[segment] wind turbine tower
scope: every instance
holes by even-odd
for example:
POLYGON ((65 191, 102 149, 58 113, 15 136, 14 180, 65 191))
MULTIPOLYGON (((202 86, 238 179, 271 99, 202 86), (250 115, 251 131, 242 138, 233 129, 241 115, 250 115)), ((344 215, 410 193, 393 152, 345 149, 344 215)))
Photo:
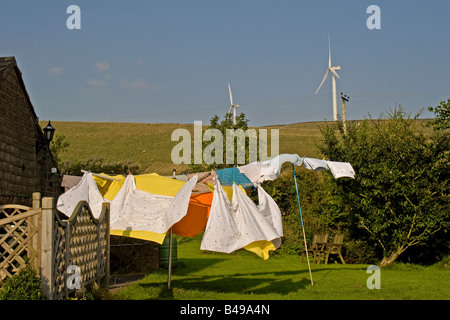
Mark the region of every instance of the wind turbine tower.
POLYGON ((229 113, 227 114, 231 114, 233 108, 234 113, 233 114, 233 125, 236 125, 236 107, 239 107, 239 104, 233 104, 233 99, 230 84, 228 83, 229 94, 230 98, 230 106, 229 113))
POLYGON ((329 46, 329 55, 328 68, 322 81, 317 90, 315 94, 319 91, 322 85, 325 81, 330 71, 332 74, 332 86, 333 116, 333 120, 337 122, 337 102, 336 81, 336 76, 339 80, 340 78, 336 71, 342 70, 340 66, 337 66, 333 67, 331 63, 331 52, 330 37, 328 34, 329 46))

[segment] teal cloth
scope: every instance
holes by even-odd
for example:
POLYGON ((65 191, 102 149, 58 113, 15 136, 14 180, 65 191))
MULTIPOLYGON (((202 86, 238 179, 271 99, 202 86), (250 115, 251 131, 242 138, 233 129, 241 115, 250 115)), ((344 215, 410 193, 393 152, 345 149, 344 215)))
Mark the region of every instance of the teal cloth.
POLYGON ((222 169, 215 171, 215 172, 219 179, 222 185, 228 186, 232 186, 234 182, 236 185, 240 185, 244 188, 252 187, 254 186, 253 184, 244 174, 240 173, 239 169, 235 167, 231 167, 233 168, 228 168, 222 169))

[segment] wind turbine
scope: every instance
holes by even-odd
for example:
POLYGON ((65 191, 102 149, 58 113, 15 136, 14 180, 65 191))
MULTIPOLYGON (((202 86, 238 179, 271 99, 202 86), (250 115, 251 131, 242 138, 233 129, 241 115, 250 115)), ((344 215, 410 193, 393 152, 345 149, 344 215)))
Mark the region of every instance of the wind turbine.
POLYGON ((232 95, 230 84, 228 83, 229 94, 230 98, 230 106, 229 113, 227 114, 231 114, 233 108, 234 113, 233 118, 233 125, 236 125, 236 107, 239 107, 239 104, 233 104, 233 100, 232 95))
POLYGON ((328 68, 322 81, 317 90, 315 94, 319 91, 322 85, 326 79, 330 71, 332 74, 332 88, 333 108, 333 117, 334 121, 337 121, 337 103, 336 82, 336 76, 339 80, 340 78, 336 71, 340 70, 341 68, 342 67, 338 66, 333 67, 331 63, 331 54, 330 37, 328 33, 329 47, 329 55, 328 68))

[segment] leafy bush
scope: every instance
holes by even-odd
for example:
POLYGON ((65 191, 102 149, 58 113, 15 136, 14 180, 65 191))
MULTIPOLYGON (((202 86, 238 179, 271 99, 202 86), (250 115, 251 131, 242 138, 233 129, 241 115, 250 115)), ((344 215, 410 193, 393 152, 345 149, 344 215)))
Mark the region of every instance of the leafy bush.
POLYGON ((132 161, 105 161, 104 159, 92 157, 86 160, 70 161, 70 160, 62 162, 59 166, 60 172, 65 174, 78 175, 82 175, 81 170, 85 170, 98 173, 115 174, 120 174, 127 175, 129 171, 135 174, 140 174, 140 166, 132 161))
POLYGON ((0 300, 43 300, 44 298, 42 291, 41 281, 37 276, 35 269, 29 265, 27 266, 11 277, 6 279, 4 284, 0 291, 0 300))
POLYGON ((450 224, 449 213, 449 155, 450 145, 449 132, 434 132, 428 135, 416 128, 414 120, 401 107, 391 110, 387 118, 378 120, 369 119, 349 125, 346 133, 340 123, 328 125, 322 128, 323 144, 320 149, 325 156, 336 161, 349 161, 357 173, 355 180, 330 180, 327 189, 335 195, 337 209, 348 214, 352 235, 357 240, 362 236, 373 244, 383 248, 383 259, 380 264, 384 266, 394 262, 408 248, 427 250, 433 245, 433 236, 442 231, 441 237, 447 237, 450 224))
MULTIPOLYGON (((332 201, 337 201, 328 190, 325 184, 331 173, 314 171, 303 168, 295 167, 303 220, 307 241, 312 241, 314 234, 321 233, 335 234, 347 229, 348 221, 348 215, 344 212, 337 210, 332 201)), ((283 166, 280 177, 275 180, 266 182, 262 185, 277 203, 282 213, 284 235, 281 250, 282 251, 289 254, 301 254, 304 247, 304 241, 296 191, 291 164, 283 166)))
POLYGON ((345 258, 346 263, 365 264, 376 264, 379 260, 378 256, 376 252, 376 248, 375 248, 365 241, 363 240, 351 240, 344 243, 342 251, 345 258))

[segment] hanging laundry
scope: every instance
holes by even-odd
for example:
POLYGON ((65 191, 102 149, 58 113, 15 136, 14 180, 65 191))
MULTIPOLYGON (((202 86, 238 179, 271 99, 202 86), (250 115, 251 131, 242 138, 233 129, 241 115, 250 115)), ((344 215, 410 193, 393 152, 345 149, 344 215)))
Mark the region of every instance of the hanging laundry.
POLYGON ((264 164, 256 162, 257 163, 253 163, 238 167, 239 171, 243 174, 253 183, 261 183, 268 180, 274 180, 277 178, 277 174, 276 169, 272 166, 268 164, 264 164))
POLYGON ((178 192, 186 183, 186 182, 158 175, 157 173, 152 173, 148 174, 134 175, 137 189, 153 194, 160 195, 175 196, 178 192))
POLYGON ((62 179, 61 186, 64 190, 66 192, 76 185, 80 182, 82 177, 78 176, 66 175, 64 175, 62 179))
POLYGON ((111 210, 110 223, 111 229, 131 231, 131 230, 148 231, 158 233, 165 233, 174 224, 181 220, 186 214, 188 208, 192 190, 197 181, 197 175, 189 181, 176 193, 175 197, 151 194, 137 189, 133 175, 130 174, 125 181, 123 186, 111 202, 111 210))
POLYGON ((187 175, 188 179, 192 178, 193 176, 198 174, 198 180, 196 185, 193 190, 193 192, 197 192, 201 193, 210 192, 210 191, 207 185, 209 183, 213 184, 213 177, 217 177, 214 171, 205 171, 207 172, 202 172, 189 174, 187 175))
POLYGON ((349 177, 354 179, 355 173, 354 169, 353 168, 350 163, 346 162, 340 162, 326 161, 326 163, 335 178, 345 177, 349 177))
POLYGON ((328 167, 325 160, 323 160, 312 158, 305 158, 307 157, 303 158, 303 164, 307 169, 319 171, 324 170, 328 170, 328 167))
MULTIPOLYGON (((77 185, 59 197, 57 201, 57 209, 69 218, 80 201, 88 202, 94 217, 99 218, 102 208, 102 203, 110 202, 110 235, 127 236, 156 242, 161 244, 164 240, 166 231, 172 226, 184 218, 190 209, 193 215, 200 213, 203 217, 208 213, 209 205, 207 197, 198 197, 195 202, 190 200, 192 190, 197 181, 197 175, 189 181, 185 182, 163 177, 156 174, 140 175, 137 179, 131 174, 126 179, 122 176, 116 176, 114 180, 106 179, 109 183, 105 189, 105 180, 99 175, 94 177, 92 173, 86 172, 77 185), (161 194, 154 194, 137 189, 138 182, 141 187, 161 194), (199 201, 207 201, 203 206, 199 201), (165 193, 171 195, 160 195, 165 193), (100 190, 104 192, 103 196, 100 190)), ((183 224, 178 227, 178 233, 197 231, 205 227, 206 222, 194 226, 183 224), (188 227, 188 231, 182 229, 188 227)), ((107 179, 109 176, 104 175, 107 179)))
POLYGON ((203 250, 216 251, 226 253, 231 253, 237 249, 237 242, 239 234, 238 228, 234 219, 234 212, 232 212, 231 204, 226 193, 221 187, 219 180, 215 178, 214 185, 214 193, 209 216, 202 240, 200 249, 203 250))
POLYGON ((233 186, 233 197, 231 203, 229 200, 218 179, 216 179, 214 185, 214 193, 209 216, 201 244, 201 250, 216 251, 218 252, 229 253, 247 246, 248 250, 255 252, 264 259, 268 259, 268 250, 275 250, 281 243, 280 237, 282 236, 281 219, 281 213, 272 198, 263 190, 257 192, 260 197, 260 206, 256 206, 250 198, 246 195, 244 191, 235 184, 233 186))
POLYGON ((85 172, 82 177, 80 182, 75 186, 69 189, 69 190, 58 197, 57 204, 56 206, 58 210, 68 217, 70 217, 74 211, 74 210, 80 201, 87 201, 91 209, 93 215, 96 219, 100 216, 102 209, 102 203, 107 201, 103 197, 98 189, 97 185, 91 172, 85 172))
POLYGON ((286 162, 290 162, 296 166, 300 166, 303 164, 305 168, 316 171, 327 170, 331 170, 335 178, 346 177, 354 178, 355 173, 349 162, 335 162, 306 157, 300 158, 298 154, 280 154, 272 159, 260 162, 257 162, 242 166, 238 168, 240 172, 246 176, 250 181, 256 184, 268 180, 274 180, 279 177, 282 165, 286 162))
POLYGON ((122 175, 113 175, 115 176, 104 174, 105 173, 95 174, 93 172, 93 178, 97 185, 99 191, 102 195, 104 199, 111 201, 122 186, 124 182, 126 177, 122 175))
MULTIPOLYGON (((190 174, 187 176, 189 180, 198 175, 197 183, 192 191, 191 197, 186 215, 178 222, 173 225, 173 233, 185 237, 191 237, 197 235, 205 228, 208 215, 212 200, 212 191, 204 182, 209 180, 213 181, 211 177, 215 176, 214 170, 209 172, 190 174), (199 185, 203 185, 203 193, 194 193, 200 190, 199 185)), ((176 180, 153 173, 134 176, 137 189, 146 192, 159 195, 175 196, 176 194, 186 182, 176 180)), ((100 191, 106 200, 112 200, 120 190, 125 181, 125 177, 121 176, 109 176, 104 174, 94 176, 100 191)), ((111 229, 111 235, 125 236, 162 243, 166 233, 161 234, 148 231, 130 230, 123 230, 111 229)), ((227 187, 231 190, 233 188, 227 187)))
POLYGON ((234 167, 230 168, 228 168, 217 170, 215 172, 220 181, 223 186, 231 186, 234 184, 240 185, 244 188, 251 187, 253 187, 253 183, 243 174, 240 172, 238 168, 234 167))
MULTIPOLYGON (((257 185, 258 195, 258 202, 259 200, 258 208, 259 212, 266 218, 266 220, 270 222, 275 229, 280 239, 283 235, 283 227, 282 223, 281 212, 278 206, 271 196, 266 192, 262 186, 257 185)), ((275 246, 278 247, 281 243, 275 246)))
POLYGON ((290 162, 298 166, 301 166, 302 162, 302 158, 300 158, 298 154, 281 154, 269 160, 263 161, 260 163, 265 164, 272 166, 275 170, 276 174, 276 177, 279 177, 281 170, 281 166, 286 162, 290 162))
MULTIPOLYGON (((232 201, 233 193, 233 186, 221 186, 221 187, 225 192, 228 197, 228 198, 230 202, 232 201)), ((213 184, 209 183, 207 183, 208 189, 209 187, 210 192, 214 193, 214 181, 213 184)), ((242 186, 239 185, 239 189, 240 187, 245 193, 245 191, 242 186)))
POLYGON ((202 231, 203 231, 207 223, 213 196, 213 192, 209 192, 205 193, 193 194, 191 196, 187 213, 182 219, 173 225, 173 233, 180 236, 185 237, 193 237, 197 235, 202 231))

